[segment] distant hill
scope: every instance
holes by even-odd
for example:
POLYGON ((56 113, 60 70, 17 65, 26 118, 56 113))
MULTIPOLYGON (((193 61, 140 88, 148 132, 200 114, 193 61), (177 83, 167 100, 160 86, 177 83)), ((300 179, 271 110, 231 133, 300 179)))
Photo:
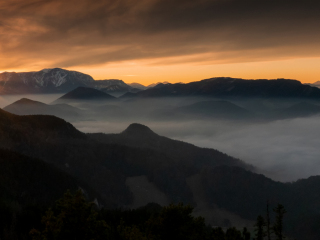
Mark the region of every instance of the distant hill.
POLYGON ((108 80, 96 80, 94 84, 94 88, 98 89, 102 91, 110 94, 114 96, 119 96, 128 92, 132 92, 135 93, 141 91, 141 90, 142 89, 133 87, 128 84, 124 83, 122 80, 110 79, 108 80))
POLYGON ((61 104, 51 105, 45 104, 41 102, 31 100, 26 98, 23 98, 3 108, 3 110, 7 111, 14 114, 21 115, 34 115, 38 114, 45 115, 52 115, 66 119, 71 120, 73 120, 79 118, 82 114, 80 109, 71 106, 66 104, 61 104))
POLYGON ((135 97, 147 98, 154 97, 193 97, 197 96, 206 97, 211 97, 224 98, 235 97, 266 98, 301 98, 320 99, 320 89, 307 85, 301 84, 301 82, 294 80, 283 79, 269 80, 248 80, 232 78, 212 78, 196 82, 192 82, 187 84, 176 83, 178 84, 165 84, 133 94, 126 94, 122 97, 126 97, 130 98, 135 97))
POLYGON ((70 138, 82 139, 86 138, 85 134, 81 133, 76 129, 69 123, 62 119, 58 118, 54 116, 42 115, 37 115, 19 116, 5 111, 0 108, 0 128, 1 138, 3 141, 1 147, 4 148, 10 148, 15 145, 19 143, 23 138, 28 144, 35 143, 40 144, 37 139, 45 138, 46 140, 59 138, 63 139, 70 138))
POLYGON ((138 89, 143 90, 147 89, 147 87, 139 83, 129 83, 128 85, 134 88, 138 89))
POLYGON ((63 103, 74 102, 85 101, 92 100, 90 101, 112 100, 116 100, 116 98, 106 93, 96 89, 84 87, 79 87, 71 91, 54 101, 53 103, 63 103))
POLYGON ((159 120, 173 120, 202 119, 223 119, 236 120, 254 118, 255 114, 249 111, 230 102, 226 101, 221 101, 215 100, 217 101, 203 101, 194 103, 189 105, 161 110, 155 110, 151 116, 153 118, 159 120))
POLYGON ((67 70, 59 68, 52 68, 50 69, 44 69, 40 71, 32 72, 6 72, 0 73, 0 92, 2 95, 7 94, 19 94, 50 93, 66 93, 78 87, 88 87, 98 89, 104 89, 104 91, 111 93, 120 91, 119 95, 128 92, 137 92, 138 90, 126 84, 121 80, 113 79, 95 81, 91 76, 80 72, 67 70))
POLYGON ((320 88, 320 81, 316 81, 318 82, 311 83, 307 83, 307 85, 311 85, 309 86, 320 88))
POLYGON ((313 104, 305 102, 301 102, 284 109, 280 109, 275 111, 273 111, 273 115, 274 115, 278 118, 291 118, 304 117, 308 117, 314 115, 320 114, 320 106, 318 105, 313 104))
POLYGON ((228 156, 216 150, 212 149, 199 148, 191 144, 180 141, 170 139, 156 134, 149 128, 141 124, 133 123, 125 130, 119 134, 88 134, 89 137, 104 143, 113 144, 120 144, 132 147, 146 148, 165 153, 170 157, 179 163, 187 164, 194 169, 197 165, 201 168, 204 166, 230 165, 235 166, 241 166, 249 169, 253 169, 253 167, 246 164, 240 160, 228 156))
POLYGON ((167 84, 171 84, 169 82, 165 81, 164 82, 160 82, 154 83, 147 85, 147 88, 152 88, 160 84, 166 85, 167 84))
MULTIPOLYGON (((75 122, 80 120, 95 119, 109 119, 107 120, 113 119, 118 121, 121 117, 122 118, 130 117, 126 110, 119 106, 114 105, 110 104, 105 104, 99 105, 91 104, 90 106, 90 100, 86 110, 71 106, 65 103, 59 103, 52 105, 45 104, 41 102, 31 100, 26 98, 23 98, 3 108, 6 111, 18 115, 51 115, 70 121, 75 122)), ((65 99, 67 100, 59 100, 54 102, 69 102, 73 103, 80 100, 65 99)))

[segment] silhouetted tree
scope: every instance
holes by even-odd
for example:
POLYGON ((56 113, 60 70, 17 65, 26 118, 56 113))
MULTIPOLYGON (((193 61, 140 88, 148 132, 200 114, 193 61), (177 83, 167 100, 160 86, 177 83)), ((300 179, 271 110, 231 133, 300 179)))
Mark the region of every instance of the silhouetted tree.
POLYGON ((57 201, 55 208, 48 210, 42 220, 43 224, 45 225, 45 229, 41 231, 33 229, 30 233, 34 240, 41 240, 39 239, 47 240, 70 239, 77 240, 106 239, 108 236, 108 225, 103 221, 97 219, 97 212, 93 208, 93 203, 88 203, 84 197, 81 191, 77 191, 75 194, 71 194, 69 190, 64 196, 64 197, 57 201))
POLYGON ((238 230, 234 227, 230 228, 228 228, 225 235, 225 239, 228 240, 243 240, 242 236, 241 235, 241 231, 238 230))
POLYGON ((152 240, 154 236, 150 235, 147 237, 145 233, 141 232, 141 231, 138 227, 134 225, 130 226, 126 226, 122 220, 120 224, 117 228, 117 230, 121 239, 124 240, 152 240))
POLYGON ((251 235, 250 232, 249 233, 246 227, 244 227, 242 233, 243 239, 246 240, 250 240, 251 235))
POLYGON ((255 227, 255 236, 256 236, 255 240, 263 240, 263 239, 266 235, 266 233, 264 228, 266 225, 265 220, 260 214, 257 218, 256 224, 254 225, 255 227))
POLYGON ((152 217, 147 222, 148 233, 160 237, 160 239, 173 240, 189 240, 204 239, 205 235, 206 227, 204 222, 204 218, 200 217, 195 218, 191 214, 194 208, 188 205, 184 206, 182 203, 176 204, 178 205, 171 204, 168 206, 163 208, 159 215, 160 216, 152 217))
POLYGON ((215 240, 225 240, 225 234, 221 227, 217 227, 219 228, 213 228, 211 234, 210 239, 215 240))
POLYGON ((270 228, 271 228, 270 224, 270 220, 269 205, 269 201, 267 201, 267 205, 266 220, 266 225, 267 229, 266 233, 267 237, 267 240, 270 240, 271 238, 270 228))
POLYGON ((276 240, 282 240, 286 237, 283 236, 283 218, 286 211, 283 205, 279 204, 278 205, 278 206, 272 210, 276 213, 276 219, 273 228, 273 232, 274 232, 276 236, 276 240))

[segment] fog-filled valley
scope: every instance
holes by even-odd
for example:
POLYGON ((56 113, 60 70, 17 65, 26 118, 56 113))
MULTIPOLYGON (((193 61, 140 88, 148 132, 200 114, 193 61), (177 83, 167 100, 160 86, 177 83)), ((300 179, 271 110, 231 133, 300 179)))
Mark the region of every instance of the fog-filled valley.
MULTIPOLYGON (((153 203, 165 206, 171 203, 189 204, 194 208, 193 216, 202 216, 210 226, 246 228, 253 232, 256 217, 265 212, 266 202, 273 208, 280 203, 286 206, 287 211, 286 234, 300 238, 307 234, 310 239, 317 239, 319 232, 316 226, 309 228, 308 224, 320 218, 315 209, 320 209, 318 191, 320 187, 319 144, 318 134, 320 115, 320 89, 302 84, 293 80, 248 80, 224 78, 214 78, 187 84, 159 84, 143 90, 131 90, 121 95, 115 86, 109 88, 80 86, 67 92, 41 93, 7 94, 1 94, 0 125, 0 152, 6 168, 3 172, 8 184, 0 185, 6 197, 4 202, 15 202, 21 207, 33 203, 48 205, 53 198, 67 189, 75 190, 77 186, 102 209, 135 209, 153 203), (48 183, 40 180, 48 173, 60 187, 59 174, 68 184, 52 191, 43 187, 48 183), (22 166, 11 171, 14 162, 20 166, 23 161, 26 169, 36 168, 38 173, 26 187, 22 183, 29 179, 32 171, 24 175, 22 166), (22 179, 18 186, 15 180, 16 176, 22 179), (110 93, 114 88, 119 95, 110 93), (43 197, 36 196, 43 191, 43 197)), ((90 80, 90 86, 104 86, 108 84, 108 79, 96 85, 90 80)), ((118 80, 111 80, 113 84, 119 81, 121 85, 126 84, 118 80)))
MULTIPOLYGON (((220 99, 192 97, 194 98, 161 98, 133 100, 120 98, 113 101, 84 101, 66 102, 75 109, 65 111, 48 112, 32 105, 30 109, 23 105, 24 112, 19 114, 47 114, 56 115, 69 121, 79 130, 86 133, 120 133, 132 123, 140 123, 147 126, 160 135, 194 144, 199 147, 214 148, 240 159, 256 167, 258 172, 279 181, 292 181, 320 174, 319 160, 320 152, 318 148, 320 141, 317 135, 320 117, 320 103, 303 99, 220 99), (77 113, 72 116, 72 110, 77 113)), ((1 103, 3 107, 23 98, 30 99, 55 106, 54 101, 59 98, 61 94, 37 95, 7 95, 2 97, 1 103)), ((9 112, 20 113, 9 109, 9 112)))
MULTIPOLYGON (((230 155, 241 159, 259 168, 263 174, 276 180, 283 181, 293 181, 302 178, 320 174, 319 159, 320 152, 319 147, 320 141, 318 137, 318 133, 320 117, 315 117, 299 118, 287 120, 278 120, 273 122, 263 123, 239 123, 219 121, 186 121, 174 122, 138 121, 148 126, 158 134, 179 140, 191 143, 197 146, 217 149, 230 155)), ((86 121, 73 123, 75 127, 84 132, 94 132, 117 133, 123 131, 131 122, 86 121)))

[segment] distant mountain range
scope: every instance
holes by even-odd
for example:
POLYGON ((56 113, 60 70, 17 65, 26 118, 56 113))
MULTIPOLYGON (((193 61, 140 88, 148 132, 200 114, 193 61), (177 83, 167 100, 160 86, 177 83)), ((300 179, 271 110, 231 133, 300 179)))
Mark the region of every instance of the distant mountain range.
POLYGON ((320 81, 318 81, 316 82, 307 84, 311 86, 320 88, 320 81))
POLYGON ((261 98, 301 98, 320 99, 320 89, 306 85, 305 85, 298 81, 285 79, 267 80, 248 80, 232 78, 213 78, 184 84, 179 83, 175 84, 159 84, 155 87, 136 93, 128 93, 122 96, 124 98, 141 98, 164 97, 204 97, 227 98, 238 97, 261 98))
POLYGON ((134 88, 138 89, 143 90, 147 89, 147 87, 139 83, 128 83, 128 85, 134 88))
POLYGON ((136 92, 140 90, 126 84, 121 80, 114 79, 106 80, 95 80, 89 75, 79 72, 56 68, 46 69, 36 72, 6 72, 0 73, 0 94, 22 94, 45 93, 66 93, 78 87, 88 87, 98 89, 108 93, 123 94, 127 92, 136 92))
POLYGON ((19 115, 34 115, 38 114, 45 115, 53 115, 67 120, 72 122, 96 120, 109 121, 122 121, 125 119, 131 119, 131 121, 178 121, 201 120, 205 121, 216 120, 241 121, 270 121, 284 119, 302 118, 316 115, 320 115, 320 107, 319 103, 312 101, 306 102, 299 99, 292 101, 277 101, 273 103, 274 100, 268 101, 264 101, 265 105, 261 105, 260 109, 250 109, 250 103, 247 107, 245 104, 223 100, 208 100, 199 99, 193 103, 187 103, 186 99, 178 106, 154 102, 160 99, 153 99, 145 98, 126 101, 122 101, 108 94, 98 90, 90 88, 79 87, 52 102, 51 104, 47 104, 29 99, 23 98, 10 104, 2 109, 11 113, 19 115), (275 105, 271 107, 266 105, 275 105))
POLYGON ((285 79, 267 80, 262 79, 254 80, 248 80, 233 78, 213 78, 185 84, 181 83, 171 84, 167 82, 160 82, 144 86, 137 83, 127 84, 120 80, 115 79, 103 80, 95 80, 89 75, 74 71, 70 71, 58 68, 46 69, 36 72, 6 72, 0 73, 0 94, 22 94, 45 93, 66 93, 78 87, 85 87, 97 89, 117 97, 122 95, 126 98, 141 97, 167 97, 198 96, 215 97, 219 98, 230 97, 281 98, 309 98, 320 99, 320 91, 318 82, 310 85, 302 84, 298 81, 285 79))
POLYGON ((0 74, 0 92, 3 94, 10 94, 33 93, 49 93, 66 92, 70 91, 79 86, 91 87, 95 82, 93 78, 89 75, 74 71, 69 71, 62 69, 56 68, 51 69, 44 69, 40 71, 36 72, 4 72, 0 74))
POLYGON ((157 86, 158 85, 162 85, 162 84, 166 85, 167 84, 172 84, 166 81, 162 82, 153 83, 149 85, 148 84, 146 88, 152 88, 157 86))

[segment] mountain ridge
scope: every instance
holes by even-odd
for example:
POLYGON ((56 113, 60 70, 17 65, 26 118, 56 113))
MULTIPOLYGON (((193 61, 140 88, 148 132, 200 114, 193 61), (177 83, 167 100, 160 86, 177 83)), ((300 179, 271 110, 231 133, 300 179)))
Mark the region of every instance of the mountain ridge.
POLYGON ((19 115, 51 115, 62 118, 68 120, 75 120, 79 118, 82 114, 81 110, 77 108, 64 103, 57 104, 53 105, 49 105, 41 102, 32 100, 27 98, 23 98, 21 99, 16 101, 4 107, 3 110, 4 110, 11 113, 19 115))
POLYGON ((120 90, 121 93, 130 92, 130 91, 137 92, 138 90, 128 85, 121 80, 116 79, 100 80, 94 80, 90 75, 75 71, 58 68, 50 68, 46 69, 43 69, 39 71, 27 72, 6 72, 0 73, 0 94, 35 94, 44 93, 42 94, 51 93, 66 93, 78 87, 87 87, 99 89, 106 88, 105 92, 116 92, 120 90), (117 86, 117 89, 108 88, 112 85, 117 86))
MULTIPOLYGON (((83 134, 66 121, 50 116, 17 116, 0 109, 0 142, 1 146, 26 155, 30 157, 36 157, 56 166, 80 180, 85 180, 96 191, 100 194, 108 207, 122 207, 132 202, 132 196, 126 184, 127 177, 144 176, 166 195, 170 201, 194 204, 194 197, 185 179, 199 174, 201 185, 204 189, 204 201, 214 208, 215 204, 220 208, 233 212, 246 219, 252 219, 264 212, 267 199, 273 205, 282 202, 288 211, 287 225, 290 233, 298 231, 291 230, 301 228, 300 236, 308 232, 300 223, 311 218, 320 219, 320 211, 319 196, 317 191, 320 185, 320 177, 314 177, 292 183, 280 183, 245 169, 245 163, 213 149, 199 148, 191 144, 173 140, 156 134, 149 128, 140 124, 132 124, 120 134, 83 134), (299 218, 302 213, 306 215, 299 218), (300 194, 302 190, 304 194, 300 194)), ((307 238, 312 240, 318 238, 307 238)), ((313 232, 318 232, 316 228, 313 232)))
POLYGON ((305 98, 320 99, 320 89, 303 84, 297 80, 283 79, 274 79, 268 80, 264 79, 250 80, 244 80, 246 79, 219 77, 221 78, 212 78, 184 84, 179 83, 173 84, 164 84, 136 93, 124 94, 121 98, 129 98, 136 97, 140 98, 161 97, 193 97, 197 96, 208 97, 228 98, 237 97, 264 98, 305 98))
POLYGON ((65 94, 53 102, 54 103, 67 103, 70 101, 75 101, 98 100, 116 100, 117 98, 110 95, 109 94, 99 90, 93 88, 83 87, 78 87, 73 90, 65 94))

